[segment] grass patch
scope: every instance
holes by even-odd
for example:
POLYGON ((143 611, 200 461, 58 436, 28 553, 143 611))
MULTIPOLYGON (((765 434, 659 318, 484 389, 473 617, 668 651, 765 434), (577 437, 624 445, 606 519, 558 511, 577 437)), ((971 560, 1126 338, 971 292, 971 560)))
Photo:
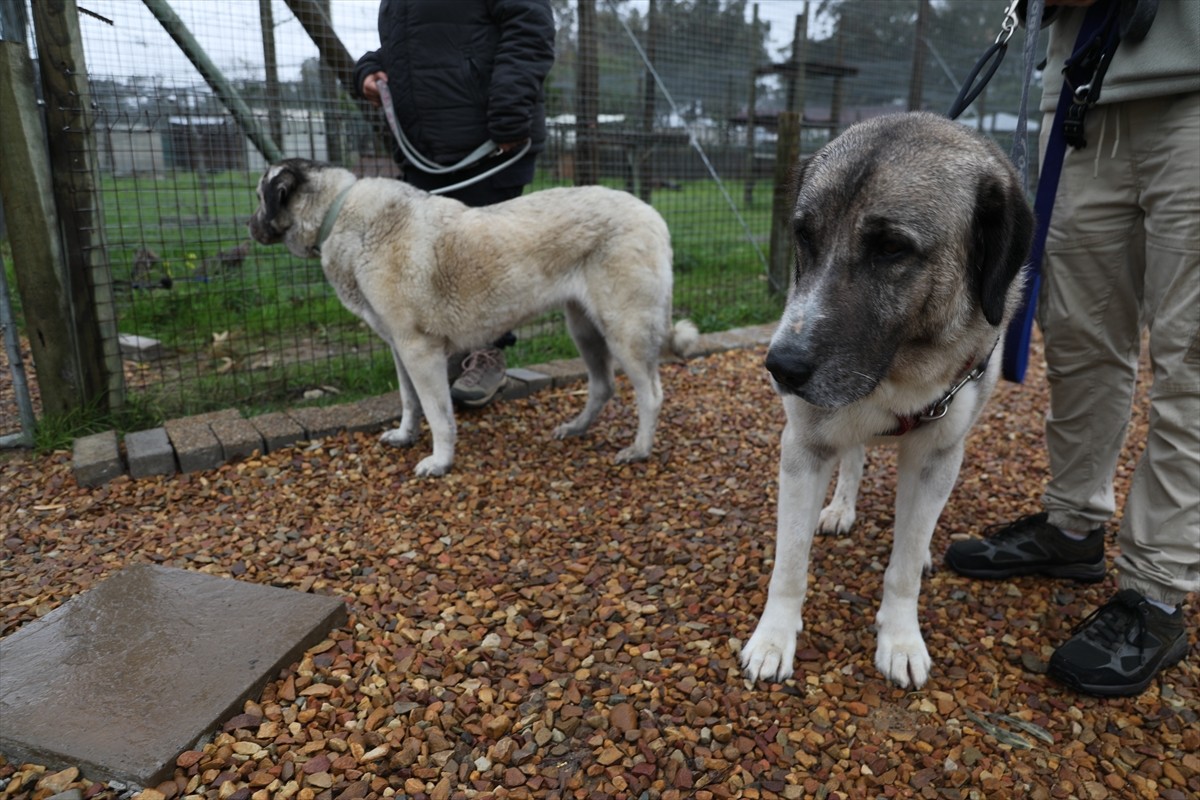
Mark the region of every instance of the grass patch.
POLYGON ((162 421, 161 411, 153 407, 145 397, 137 397, 118 412, 103 412, 94 404, 60 414, 46 414, 37 420, 34 432, 33 449, 41 454, 70 449, 74 440, 79 437, 111 430, 123 433, 155 427, 162 421))

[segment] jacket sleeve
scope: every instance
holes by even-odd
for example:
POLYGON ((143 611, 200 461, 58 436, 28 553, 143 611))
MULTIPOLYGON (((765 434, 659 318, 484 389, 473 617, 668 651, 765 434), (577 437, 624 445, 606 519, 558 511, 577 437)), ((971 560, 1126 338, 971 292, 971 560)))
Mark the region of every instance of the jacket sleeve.
POLYGON ((488 135, 497 143, 515 142, 529 137, 544 82, 554 62, 555 32, 553 14, 548 0, 494 0, 491 9, 500 31, 489 91, 488 110, 488 135))
POLYGON ((365 78, 372 73, 385 70, 378 50, 366 53, 356 62, 353 75, 354 81, 352 95, 359 98, 363 97, 361 91, 365 78))

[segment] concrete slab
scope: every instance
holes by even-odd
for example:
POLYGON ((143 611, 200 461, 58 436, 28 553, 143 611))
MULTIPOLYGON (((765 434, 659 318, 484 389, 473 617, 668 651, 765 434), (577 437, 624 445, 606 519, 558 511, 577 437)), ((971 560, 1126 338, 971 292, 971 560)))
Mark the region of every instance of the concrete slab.
POLYGON ((164 427, 128 433, 124 440, 130 475, 134 478, 141 478, 159 475, 173 475, 177 470, 174 451, 164 427))
POLYGON ((0 750, 12 763, 35 762, 56 770, 75 765, 90 780, 154 786, 171 773, 176 757, 240 711, 246 698, 257 697, 265 683, 347 619, 343 600, 153 565, 134 565, 0 641, 0 750))
POLYGON ((210 423, 210 427, 220 443, 224 462, 228 463, 249 457, 257 453, 265 452, 262 436, 250 421, 240 418, 217 420, 210 423))
POLYGON ((116 477, 124 474, 124 465, 121 459, 116 432, 112 430, 77 438, 73 445, 73 471, 78 484, 90 487, 101 485, 116 477))
POLYGON ((289 446, 305 438, 306 433, 303 427, 284 412, 270 412, 252 418, 249 420, 262 437, 267 452, 273 452, 289 446))
POLYGON ((161 342, 155 339, 129 334, 119 334, 118 338, 120 351, 123 358, 141 362, 153 361, 163 358, 164 352, 161 342))

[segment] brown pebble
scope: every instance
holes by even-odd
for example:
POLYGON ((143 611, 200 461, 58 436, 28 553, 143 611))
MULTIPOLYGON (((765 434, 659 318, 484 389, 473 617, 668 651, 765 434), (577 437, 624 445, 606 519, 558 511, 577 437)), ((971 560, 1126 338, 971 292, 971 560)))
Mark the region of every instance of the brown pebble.
POLYGON ((609 722, 615 729, 622 733, 628 732, 636 729, 638 724, 637 713, 633 705, 627 702, 622 702, 612 707, 609 712, 609 722))

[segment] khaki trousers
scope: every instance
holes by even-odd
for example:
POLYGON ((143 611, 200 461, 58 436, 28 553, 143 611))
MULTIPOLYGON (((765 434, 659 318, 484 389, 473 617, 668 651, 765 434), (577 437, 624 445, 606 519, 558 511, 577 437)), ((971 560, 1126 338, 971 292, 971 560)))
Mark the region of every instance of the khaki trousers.
MULTIPOLYGON (((1146 448, 1133 476, 1118 537, 1119 585, 1168 603, 1180 603, 1187 593, 1200 589, 1200 195, 1200 92, 1096 107, 1086 115, 1086 149, 1067 149, 1046 244, 1037 320, 1043 333, 1051 402, 1045 426, 1051 476, 1042 501, 1052 524, 1086 531, 1106 523, 1115 512, 1113 480, 1130 417, 1143 329, 1149 330, 1149 354, 1153 377, 1146 448)), ((1048 114, 1043 125, 1042 153, 1054 115, 1048 114)))

